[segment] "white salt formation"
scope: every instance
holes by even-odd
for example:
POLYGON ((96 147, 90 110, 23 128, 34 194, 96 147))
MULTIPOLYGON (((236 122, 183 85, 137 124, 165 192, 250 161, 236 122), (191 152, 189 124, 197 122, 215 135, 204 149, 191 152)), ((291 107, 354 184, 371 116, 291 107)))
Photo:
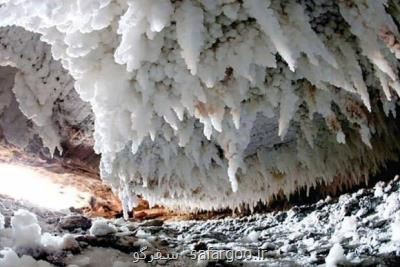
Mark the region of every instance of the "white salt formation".
POLYGON ((344 254, 344 250, 340 244, 337 243, 333 245, 333 246, 330 250, 328 255, 326 258, 326 266, 329 267, 336 267, 339 262, 344 260, 345 258, 344 254))
POLYGON ((116 228, 112 225, 108 223, 105 219, 100 219, 95 221, 94 220, 93 224, 90 229, 90 234, 96 236, 103 236, 114 233, 116 232, 116 228))
POLYGON ((41 260, 37 261, 33 257, 26 255, 19 257, 16 251, 20 250, 20 251, 32 249, 42 249, 49 253, 64 249, 70 249, 76 247, 78 244, 72 235, 66 234, 62 237, 53 235, 49 233, 42 233, 42 230, 38 222, 36 215, 26 210, 21 209, 16 211, 11 219, 11 228, 4 229, 0 227, 0 266, 9 267, 16 267, 20 266, 29 267, 46 267, 55 266, 41 260))
POLYGON ((91 116, 91 110, 89 105, 81 100, 74 89, 74 81, 62 67, 60 62, 53 60, 49 46, 40 41, 40 36, 16 27, 2 27, 0 31, 0 66, 6 66, 0 68, 0 111, 2 115, 0 123, 4 135, 9 142, 22 147, 26 147, 35 134, 40 136, 45 146, 49 148, 52 154, 56 148, 62 153, 60 143, 65 133, 60 134, 59 129, 63 128, 64 132, 71 125, 78 126, 91 116))
POLYGON ((69 74, 75 79, 75 88, 82 99, 90 103, 95 115, 95 150, 102 155, 101 166, 102 177, 119 195, 127 211, 136 204, 136 195, 141 194, 153 204, 157 202, 171 207, 185 209, 214 209, 239 206, 244 203, 252 207, 259 201, 266 202, 276 193, 290 194, 300 187, 310 187, 322 182, 339 186, 353 184, 365 178, 387 159, 391 158, 398 147, 393 123, 400 92, 399 72, 400 36, 398 28, 400 9, 396 0, 302 1, 256 0, 163 0, 0 0, 1 33, 1 64, 17 68, 13 90, 22 112, 34 122, 45 144, 52 150, 59 145, 53 122, 55 97, 70 91, 69 74), (41 41, 50 45, 52 57, 42 48, 41 41), (43 58, 39 69, 31 63, 37 57, 43 58), (40 41, 28 32, 41 34, 40 41), (11 36, 3 31, 16 31, 11 36), (66 71, 61 70, 58 59, 66 71))

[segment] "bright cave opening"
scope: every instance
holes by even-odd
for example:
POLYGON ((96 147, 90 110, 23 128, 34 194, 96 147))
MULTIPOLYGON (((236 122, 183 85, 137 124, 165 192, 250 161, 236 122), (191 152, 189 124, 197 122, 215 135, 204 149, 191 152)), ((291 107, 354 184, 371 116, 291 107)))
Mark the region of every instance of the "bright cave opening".
POLYGON ((92 196, 89 192, 85 192, 76 187, 55 182, 56 179, 53 174, 36 168, 13 164, 0 163, 0 177, 1 181, 0 194, 10 197, 16 200, 26 201, 34 205, 44 208, 57 211, 67 210, 72 207, 77 209, 85 207, 89 204, 92 196))
POLYGON ((88 205, 91 195, 87 192, 81 192, 75 187, 58 184, 53 181, 52 176, 41 172, 35 169, 24 166, 0 163, 1 182, 0 193, 1 194, 8 196, 17 200, 27 201, 35 205, 52 210, 65 210, 71 207, 77 208, 81 208, 88 205))
POLYGON ((0 202, 12 209, 16 209, 19 207, 30 207, 33 209, 46 210, 54 212, 59 212, 67 214, 71 212, 91 217, 97 216, 108 217, 115 217, 119 215, 122 209, 119 199, 108 186, 104 185, 96 174, 80 169, 77 165, 69 166, 65 166, 65 161, 61 157, 47 158, 43 159, 29 153, 24 152, 8 144, 0 144, 0 202), (9 203, 16 203, 14 206, 9 203))
POLYGON ((90 125, 81 127, 77 122, 86 122, 90 116, 90 108, 78 98, 74 90, 64 97, 78 105, 63 105, 63 96, 58 95, 57 99, 45 98, 33 100, 37 102, 36 111, 41 110, 41 115, 35 116, 28 115, 32 107, 19 108, 19 101, 15 98, 18 94, 14 89, 16 81, 23 71, 7 60, 7 56, 0 58, 0 152, 0 203, 9 199, 20 202, 22 206, 62 212, 77 212, 90 216, 97 216, 112 217, 121 212, 120 202, 109 187, 105 186, 100 180, 98 168, 99 156, 94 153, 92 141, 86 137, 91 131, 90 125), (45 116, 47 101, 56 101, 57 105, 52 108, 60 110, 60 116, 45 116), (49 148, 54 140, 60 143, 52 154, 49 148), (83 114, 80 119, 78 114, 83 114), (43 135, 49 137, 43 139, 43 135))

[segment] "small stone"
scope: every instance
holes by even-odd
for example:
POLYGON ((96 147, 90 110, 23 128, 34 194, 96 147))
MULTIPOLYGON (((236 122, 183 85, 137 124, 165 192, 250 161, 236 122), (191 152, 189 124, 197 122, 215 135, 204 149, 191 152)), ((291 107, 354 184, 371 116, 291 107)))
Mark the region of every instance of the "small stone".
POLYGON ((169 244, 170 243, 166 240, 164 239, 162 240, 158 243, 162 246, 168 246, 169 244))
POLYGON ((268 242, 264 244, 261 248, 263 250, 268 251, 272 251, 277 249, 277 246, 275 244, 268 242))
POLYGON ((351 199, 350 201, 345 204, 343 208, 344 210, 344 215, 346 216, 350 216, 354 214, 359 208, 359 204, 357 200, 355 199, 351 199))
POLYGON ((293 252, 297 252, 297 248, 296 245, 292 244, 289 244, 282 246, 280 249, 281 252, 286 253, 293 252))
POLYGON ((369 226, 374 229, 381 228, 387 225, 389 225, 390 221, 385 219, 377 221, 374 221, 369 223, 369 226))
POLYGON ((10 228, 11 226, 11 217, 9 216, 5 216, 4 219, 4 227, 6 228, 10 228))
POLYGON ((144 223, 141 224, 141 226, 147 227, 151 226, 155 226, 159 227, 163 225, 164 223, 164 221, 159 219, 152 219, 154 220, 149 220, 144 222, 144 223))
POLYGON ((208 249, 208 247, 206 243, 202 242, 199 242, 195 244, 193 248, 193 250, 198 251, 204 251, 208 249))
POLYGON ((89 229, 92 225, 91 219, 85 217, 81 215, 73 215, 62 218, 59 222, 57 226, 61 229, 69 231, 73 231, 77 229, 81 229, 85 231, 89 229))
POLYGON ((287 214, 284 212, 281 213, 276 216, 276 220, 279 222, 283 222, 287 217, 287 214))

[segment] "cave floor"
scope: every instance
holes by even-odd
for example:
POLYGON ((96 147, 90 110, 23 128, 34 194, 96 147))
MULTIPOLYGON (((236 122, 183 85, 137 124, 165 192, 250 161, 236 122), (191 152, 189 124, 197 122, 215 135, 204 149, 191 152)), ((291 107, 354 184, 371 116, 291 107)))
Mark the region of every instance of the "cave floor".
POLYGON ((43 260, 57 266, 111 266, 115 267, 132 266, 316 266, 327 264, 342 266, 400 266, 400 179, 397 177, 388 182, 379 182, 371 189, 361 189, 354 193, 343 194, 338 198, 328 198, 309 205, 295 206, 288 210, 245 216, 229 216, 217 219, 199 220, 167 220, 153 219, 149 220, 90 218, 77 214, 68 214, 37 209, 0 195, 0 211, 5 217, 5 229, 0 230, 0 254, 11 235, 10 220, 16 210, 22 208, 36 214, 42 231, 57 236, 72 234, 76 245, 54 250, 39 244, 31 247, 13 248, 19 256, 26 254, 38 260, 43 260))

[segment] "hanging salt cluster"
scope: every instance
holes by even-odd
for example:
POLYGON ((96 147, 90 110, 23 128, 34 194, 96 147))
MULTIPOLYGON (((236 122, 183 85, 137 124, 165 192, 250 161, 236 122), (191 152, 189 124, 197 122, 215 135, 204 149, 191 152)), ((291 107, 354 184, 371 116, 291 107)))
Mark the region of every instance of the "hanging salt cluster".
POLYGON ((79 98, 74 88, 74 81, 60 63, 52 58, 50 46, 40 41, 40 35, 26 31, 22 28, 14 27, 4 27, 0 29, 0 57, 1 101, 0 109, 1 117, 0 123, 7 141, 25 148, 37 133, 40 136, 45 146, 49 148, 50 154, 53 154, 56 148, 62 153, 61 143, 66 133, 59 133, 61 127, 78 126, 90 117, 91 113, 90 106, 79 98))
MULTIPOLYGON (((75 87, 82 99, 90 102, 95 114, 95 150, 102 154, 102 178, 118 192, 127 210, 135 204, 137 194, 141 194, 151 202, 186 209, 214 209, 240 206, 243 202, 253 206, 260 200, 265 201, 278 192, 289 194, 303 186, 313 186, 322 181, 330 183, 335 179, 351 184, 366 176, 394 151, 382 149, 382 144, 390 144, 393 149, 398 145, 378 106, 381 100, 385 114, 395 113, 400 86, 398 78, 400 37, 395 21, 399 22, 395 2, 387 0, 336 1, 220 0, 151 1, 147 0, 19 0, 2 0, 0 10, 1 26, 15 25, 42 34, 42 40, 51 45, 53 58, 60 59, 63 66, 76 80, 75 87), (380 144, 374 144, 373 136, 378 136, 380 144)), ((25 93, 26 79, 17 78, 19 100, 25 93)), ((28 114, 32 111, 22 108, 28 114)))
MULTIPOLYGON (((47 146, 52 154, 57 147, 61 153, 60 137, 52 120, 52 115, 56 100, 61 97, 68 95, 73 88, 73 80, 62 67, 60 63, 52 59, 51 51, 47 45, 39 40, 39 35, 33 34, 26 31, 21 28, 13 27, 0 28, 1 43, 0 50, 0 66, 7 66, 15 69, 16 73, 9 73, 13 79, 12 91, 19 105, 19 108, 25 116, 27 118, 33 121, 35 132, 40 135, 45 146, 47 146)), ((3 104, 8 107, 14 97, 8 97, 8 103, 3 104)), ((7 89, 3 87, 4 92, 11 92, 7 89)), ((22 134, 16 132, 13 134, 22 134)), ((32 138, 28 136, 25 138, 32 138)))

